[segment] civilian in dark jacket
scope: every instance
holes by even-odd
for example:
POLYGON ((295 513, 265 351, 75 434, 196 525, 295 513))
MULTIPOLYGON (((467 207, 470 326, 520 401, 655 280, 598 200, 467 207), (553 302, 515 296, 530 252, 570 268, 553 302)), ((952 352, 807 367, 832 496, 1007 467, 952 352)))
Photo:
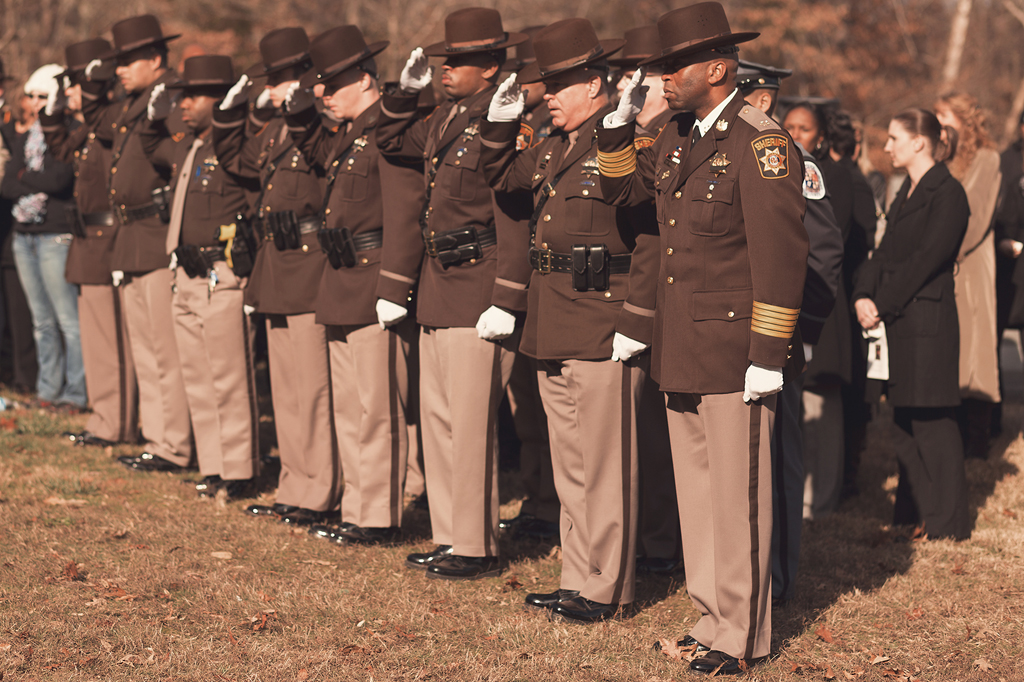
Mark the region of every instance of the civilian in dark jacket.
POLYGON ((888 396, 901 437, 896 443, 900 474, 894 518, 896 524, 922 524, 929 537, 969 538, 970 534, 963 449, 954 409, 960 403, 958 375, 959 325, 954 295, 953 267, 969 221, 968 196, 943 163, 956 150, 956 131, 941 126, 933 113, 915 109, 897 115, 890 124, 886 148, 896 168, 906 169, 908 176, 889 210, 887 231, 878 249, 857 275, 853 297, 859 322, 864 329, 876 329, 883 321, 889 348, 888 396))
POLYGON ((73 168, 69 165, 58 161, 47 148, 38 115, 50 93, 59 87, 55 76, 64 70, 53 63, 42 67, 32 74, 25 86, 21 102, 23 119, 3 127, 4 142, 11 153, 0 189, 0 194, 14 202, 12 213, 14 220, 13 250, 19 276, 32 313, 34 335, 39 361, 37 392, 41 400, 76 409, 85 408, 87 401, 79 334, 76 287, 68 283, 64 276, 66 260, 72 237, 65 212, 72 203, 73 168))

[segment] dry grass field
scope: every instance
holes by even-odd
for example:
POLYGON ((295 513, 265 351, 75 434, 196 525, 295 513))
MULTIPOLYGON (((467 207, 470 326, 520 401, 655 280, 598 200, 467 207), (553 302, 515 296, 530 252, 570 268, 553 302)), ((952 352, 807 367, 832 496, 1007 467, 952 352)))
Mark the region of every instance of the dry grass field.
MULTIPOLYGON (((505 540, 508 569, 501 577, 463 584, 429 580, 402 565, 405 553, 431 548, 427 514, 410 509, 405 520, 406 543, 396 547, 340 548, 275 522, 245 518, 244 503, 197 499, 186 475, 132 473, 113 459, 130 451, 64 446, 58 434, 85 421, 25 410, 0 412, 0 680, 71 681, 157 680, 178 681, 463 680, 655 681, 697 678, 680 662, 650 648, 657 639, 680 637, 697 616, 686 595, 683 574, 641 581, 637 606, 627 618, 591 627, 555 624, 520 607, 526 592, 557 587, 558 548, 505 540)), ((886 444, 891 422, 884 416, 873 424, 861 474, 861 496, 845 502, 838 515, 806 525, 798 598, 774 614, 773 657, 744 676, 749 680, 1021 681, 1024 655, 1024 441, 1014 435, 995 443, 988 460, 967 463, 975 534, 967 543, 914 541, 888 529, 896 466, 886 444)), ((1019 434, 1023 408, 1019 403, 1006 406, 1007 434, 1019 434)), ((503 517, 516 514, 515 482, 507 480, 503 517)))

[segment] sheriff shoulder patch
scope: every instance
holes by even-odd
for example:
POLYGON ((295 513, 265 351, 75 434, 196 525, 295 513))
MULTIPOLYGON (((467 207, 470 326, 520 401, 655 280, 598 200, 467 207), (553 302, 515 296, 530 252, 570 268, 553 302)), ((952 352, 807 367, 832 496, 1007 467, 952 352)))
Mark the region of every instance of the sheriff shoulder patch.
POLYGON ((648 136, 637 137, 634 141, 634 145, 635 149, 639 151, 639 150, 650 147, 654 144, 655 138, 648 136))
POLYGON ((789 169, 787 165, 788 149, 789 140, 785 135, 769 134, 758 137, 751 142, 758 164, 758 169, 764 179, 776 179, 788 177, 789 169))
POLYGON ((179 142, 184 139, 186 133, 180 132, 172 134, 172 139, 175 143, 179 142))
POLYGON ((525 123, 521 123, 519 132, 516 139, 516 147, 517 151, 522 151, 528 149, 533 146, 534 131, 532 127, 525 123))
POLYGON ((804 160, 804 168, 803 194, 806 199, 813 200, 822 200, 826 195, 826 191, 821 171, 813 161, 804 160))

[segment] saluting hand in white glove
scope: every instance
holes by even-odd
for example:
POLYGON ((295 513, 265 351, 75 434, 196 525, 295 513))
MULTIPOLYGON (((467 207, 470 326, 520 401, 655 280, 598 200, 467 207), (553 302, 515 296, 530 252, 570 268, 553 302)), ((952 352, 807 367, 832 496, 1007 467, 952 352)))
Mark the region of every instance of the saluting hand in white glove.
POLYGON ((522 114, 525 108, 525 96, 522 92, 521 88, 516 81, 516 74, 513 73, 499 85, 490 102, 487 117, 490 122, 509 122, 517 120, 522 114))
POLYGON ((244 73, 225 95, 218 108, 222 111, 227 111, 241 105, 246 104, 253 84, 250 78, 244 73))
POLYGON ((93 82, 100 82, 109 80, 114 77, 116 69, 116 64, 112 61, 102 61, 98 59, 93 59, 86 65, 85 74, 87 80, 93 82))
POLYGON ((58 87, 50 92, 47 98, 44 109, 44 113, 49 117, 62 112, 66 108, 68 100, 62 88, 58 87))
POLYGON ((783 372, 782 368, 768 366, 757 363, 751 363, 746 372, 744 384, 744 402, 751 403, 781 391, 783 384, 783 372))
POLYGON ((169 116, 173 106, 172 93, 166 87, 164 83, 159 83, 153 89, 147 105, 147 116, 150 121, 157 121, 165 119, 169 116))
POLYGON ((620 127, 634 120, 643 109, 649 87, 641 85, 645 75, 643 69, 638 68, 622 91, 620 99, 616 109, 604 117, 603 124, 606 129, 610 129, 620 127))
POLYGON ((492 305, 481 314, 476 325, 479 338, 486 340, 501 340, 507 338, 513 333, 515 326, 515 316, 500 308, 492 305))
POLYGON ((265 88, 258 96, 255 102, 255 109, 265 109, 273 106, 271 98, 271 91, 269 88, 265 88))
POLYGON ((302 88, 298 82, 294 82, 289 87, 286 93, 285 102, 285 111, 289 114, 294 114, 304 110, 313 106, 315 101, 315 96, 311 89, 302 88))
POLYGON ((399 84, 402 90, 409 92, 419 92, 429 85, 432 81, 434 70, 429 64, 429 60, 421 48, 417 47, 411 53, 400 75, 399 84))

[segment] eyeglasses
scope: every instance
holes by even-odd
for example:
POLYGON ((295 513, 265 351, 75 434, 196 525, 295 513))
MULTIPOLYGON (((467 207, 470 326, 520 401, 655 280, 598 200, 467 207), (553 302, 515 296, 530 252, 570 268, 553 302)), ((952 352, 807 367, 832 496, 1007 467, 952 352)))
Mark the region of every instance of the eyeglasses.
POLYGON ((23 95, 28 99, 33 99, 44 100, 48 99, 48 94, 40 94, 33 93, 23 95))

